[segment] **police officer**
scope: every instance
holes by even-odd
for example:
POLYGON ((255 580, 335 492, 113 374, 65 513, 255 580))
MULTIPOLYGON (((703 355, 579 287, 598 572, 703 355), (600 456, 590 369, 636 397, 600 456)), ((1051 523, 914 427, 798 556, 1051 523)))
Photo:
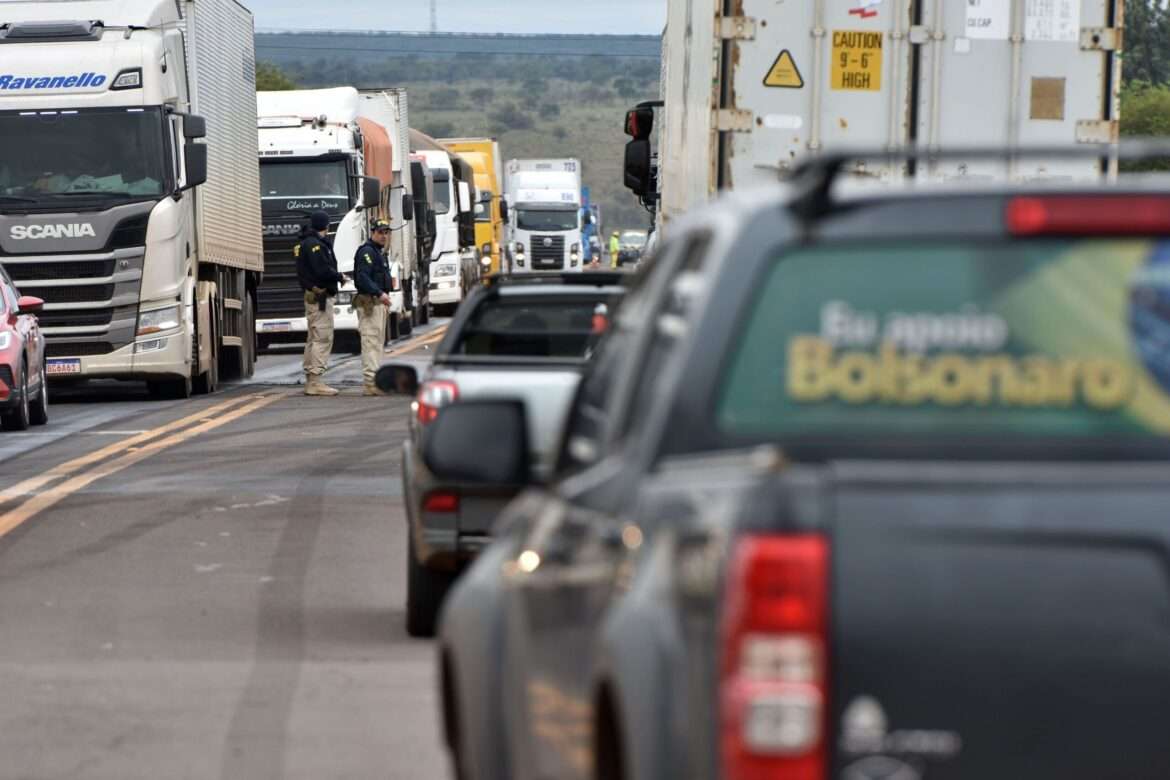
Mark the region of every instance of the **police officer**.
POLYGON ((339 272, 336 257, 328 237, 329 217, 323 210, 311 214, 309 229, 304 232, 303 239, 294 251, 300 285, 304 291, 305 311, 308 328, 304 358, 305 394, 311 396, 335 396, 339 392, 324 383, 323 378, 332 349, 334 337, 334 301, 344 278, 339 272))
POLYGON ((354 306, 358 313, 361 344, 364 387, 363 394, 367 396, 383 395, 375 383, 375 375, 380 367, 384 353, 387 320, 391 301, 389 295, 394 290, 395 286, 385 251, 391 231, 390 223, 379 219, 373 226, 370 239, 357 250, 354 263, 354 275, 357 294, 354 299, 354 306))

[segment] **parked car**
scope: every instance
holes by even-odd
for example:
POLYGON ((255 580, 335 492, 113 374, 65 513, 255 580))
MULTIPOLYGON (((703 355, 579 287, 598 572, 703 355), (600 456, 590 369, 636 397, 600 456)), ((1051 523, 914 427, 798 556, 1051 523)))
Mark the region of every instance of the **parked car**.
MULTIPOLYGON (((485 285, 475 289, 459 311, 436 350, 432 362, 420 376, 412 365, 392 365, 382 369, 381 382, 384 387, 418 396, 409 439, 404 443, 402 476, 409 527, 408 579, 406 621, 410 635, 432 636, 440 603, 460 570, 490 541, 494 517, 518 493, 515 485, 494 485, 485 490, 462 484, 462 480, 436 480, 425 465, 426 429, 447 404, 479 399, 520 398, 534 423, 527 445, 537 471, 549 472, 563 419, 591 351, 608 322, 608 311, 623 297, 623 275, 611 273, 542 273, 490 277, 485 285)), ((470 449, 464 455, 475 462, 480 454, 470 449)))
POLYGON ((0 424, 6 430, 26 430, 30 425, 42 425, 48 422, 48 392, 45 365, 45 341, 36 318, 43 310, 44 300, 29 296, 21 296, 5 270, 0 266, 0 424))
POLYGON ((495 539, 450 593, 438 633, 446 740, 462 780, 547 777, 652 780, 675 778, 916 778, 1156 779, 1170 776, 1162 711, 1170 695, 1167 554, 1170 544, 1170 187, 1163 184, 997 186, 833 194, 844 159, 817 162, 789 189, 735 196, 675 226, 642 283, 630 293, 577 392, 551 479, 527 470, 530 415, 522 403, 485 400, 449 407, 429 427, 427 465, 437 479, 530 485, 499 517, 495 539))

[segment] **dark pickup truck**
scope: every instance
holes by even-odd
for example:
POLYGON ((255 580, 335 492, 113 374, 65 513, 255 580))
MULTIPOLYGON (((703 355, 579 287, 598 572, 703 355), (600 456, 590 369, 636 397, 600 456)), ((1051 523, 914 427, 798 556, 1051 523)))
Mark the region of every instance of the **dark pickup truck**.
MULTIPOLYGON (((464 444, 532 486, 500 518, 496 538, 450 595, 439 632, 444 724, 461 780, 564 778, 787 780, 1165 779, 1170 776, 1170 733, 1163 719, 1170 685, 1170 186, 1153 184, 922 189, 831 195, 832 164, 771 197, 734 197, 676 226, 626 303, 576 394, 554 478, 535 485, 528 475, 523 405, 497 401, 450 406, 431 427, 462 430, 464 444)), ((439 474, 457 454, 438 447, 427 454, 439 474)))

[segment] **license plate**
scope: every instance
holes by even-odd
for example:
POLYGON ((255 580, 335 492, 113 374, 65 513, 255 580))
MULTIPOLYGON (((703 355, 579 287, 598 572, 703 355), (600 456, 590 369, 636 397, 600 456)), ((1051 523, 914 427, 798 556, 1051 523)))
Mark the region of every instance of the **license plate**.
POLYGON ((65 360, 48 360, 46 363, 46 373, 51 376, 57 376, 80 375, 82 371, 81 359, 67 359, 65 360))
POLYGON ((270 322, 262 324, 262 332, 291 332, 291 323, 285 322, 270 322))

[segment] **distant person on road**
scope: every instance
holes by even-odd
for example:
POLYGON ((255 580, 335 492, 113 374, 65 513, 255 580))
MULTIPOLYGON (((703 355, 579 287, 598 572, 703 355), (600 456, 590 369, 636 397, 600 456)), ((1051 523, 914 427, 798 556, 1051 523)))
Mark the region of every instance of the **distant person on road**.
POLYGON ((395 285, 385 251, 391 231, 390 223, 379 219, 374 225, 370 238, 358 250, 355 256, 354 276, 357 293, 354 299, 354 306, 358 313, 361 344, 364 396, 385 395, 376 385, 375 378, 383 360, 386 336, 386 328, 391 301, 389 294, 394 291, 395 285))
POLYGON ((323 379, 332 350, 334 338, 334 302, 344 278, 339 272, 336 258, 331 243, 328 239, 329 217, 323 210, 311 214, 309 228, 294 253, 297 263, 298 278, 304 294, 307 329, 304 358, 305 394, 311 396, 337 396, 339 391, 326 385, 323 379))
POLYGON ((612 268, 618 268, 618 261, 621 245, 619 231, 614 231, 611 236, 609 244, 609 248, 611 259, 612 268))

